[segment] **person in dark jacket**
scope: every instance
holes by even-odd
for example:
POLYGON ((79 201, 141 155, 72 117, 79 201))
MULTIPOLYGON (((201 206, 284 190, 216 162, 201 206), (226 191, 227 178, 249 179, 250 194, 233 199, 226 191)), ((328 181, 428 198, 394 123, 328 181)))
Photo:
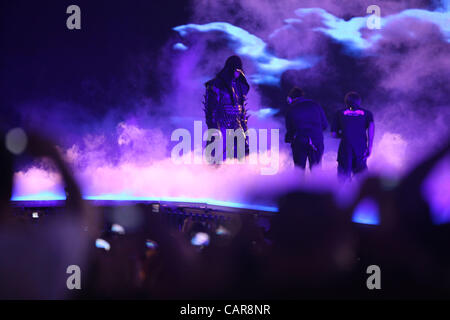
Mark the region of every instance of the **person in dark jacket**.
MULTIPOLYGON (((204 105, 205 116, 208 129, 217 129, 221 131, 223 139, 227 136, 227 129, 237 130, 242 129, 242 133, 245 146, 245 154, 248 154, 248 142, 245 136, 247 129, 247 124, 248 116, 245 108, 246 96, 249 91, 250 87, 244 73, 241 59, 234 55, 227 59, 223 68, 214 78, 205 83, 206 91, 204 105)), ((232 158, 239 157, 237 154, 237 144, 234 143, 234 153, 226 155, 226 144, 224 140, 224 158, 232 158)))
POLYGON ((357 92, 348 92, 345 97, 345 108, 337 111, 332 123, 331 132, 333 137, 341 139, 338 152, 338 175, 343 180, 350 179, 352 174, 356 174, 361 173, 367 170, 366 160, 371 155, 375 128, 374 125, 373 113, 360 107, 361 98, 357 92))
POLYGON ((291 143, 293 158, 295 165, 305 169, 306 165, 306 161, 308 158, 310 169, 319 164, 321 161, 324 150, 323 135, 323 131, 328 127, 328 123, 322 107, 317 103, 312 100, 305 98, 302 90, 295 86, 289 93, 287 100, 290 107, 286 114, 286 131, 285 142, 291 143))

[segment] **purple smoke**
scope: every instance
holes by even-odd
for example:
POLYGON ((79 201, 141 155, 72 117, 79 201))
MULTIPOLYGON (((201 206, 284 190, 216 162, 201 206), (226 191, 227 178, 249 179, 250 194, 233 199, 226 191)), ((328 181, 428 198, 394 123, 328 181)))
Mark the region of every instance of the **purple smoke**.
MULTIPOLYGON (((448 100, 450 89, 447 78, 450 73, 449 46, 448 5, 424 6, 422 1, 399 2, 395 1, 380 1, 382 24, 381 30, 369 30, 366 25, 366 1, 356 1, 349 5, 336 1, 259 1, 232 1, 234 2, 192 1, 192 16, 189 24, 174 27, 174 36, 159 53, 159 69, 164 83, 161 100, 153 100, 144 95, 128 99, 127 105, 109 112, 91 125, 83 125, 85 114, 80 113, 76 122, 65 116, 78 108, 69 101, 53 103, 52 123, 65 123, 53 128, 54 132, 67 132, 61 139, 62 150, 75 169, 86 196, 165 197, 205 198, 227 201, 273 203, 279 193, 308 183, 313 186, 335 185, 337 140, 330 139, 326 131, 323 171, 302 181, 290 160, 290 148, 283 142, 284 124, 281 114, 282 102, 273 91, 283 96, 286 85, 296 84, 305 88, 308 94, 322 104, 329 118, 342 104, 345 91, 359 90, 363 97, 363 106, 374 112, 376 128, 374 151, 368 164, 371 171, 399 177, 436 147, 449 134, 450 112, 448 100), (238 54, 243 58, 245 70, 252 83, 248 104, 252 115, 248 126, 255 128, 280 129, 280 164, 278 174, 271 176, 260 176, 258 167, 246 165, 213 167, 205 165, 175 166, 170 159, 170 151, 174 144, 170 139, 171 132, 178 127, 193 131, 193 120, 203 120, 202 102, 204 91, 203 83, 214 76, 230 54, 238 54)), ((43 165, 39 164, 16 173, 15 197, 31 196, 48 192, 61 195, 60 179, 43 165)), ((426 193, 437 213, 444 213, 442 207, 449 202, 450 184, 447 166, 442 165, 432 179, 427 181, 426 193), (439 196, 429 190, 445 190, 439 196)), ((135 60, 135 67, 128 77, 135 87, 140 88, 148 61, 144 58, 135 60)), ((33 112, 36 108, 22 108, 30 121, 39 124, 41 113, 33 112)), ((94 83, 85 83, 94 96, 101 93, 94 83)), ((42 107, 44 103, 38 100, 35 105, 42 107)))

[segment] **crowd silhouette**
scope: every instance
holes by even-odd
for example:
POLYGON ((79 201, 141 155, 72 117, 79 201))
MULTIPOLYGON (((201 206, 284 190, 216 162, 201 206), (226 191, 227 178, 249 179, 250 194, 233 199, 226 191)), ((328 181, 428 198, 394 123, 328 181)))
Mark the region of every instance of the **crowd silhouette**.
POLYGON ((66 206, 42 210, 40 218, 34 220, 26 209, 11 205, 15 157, 4 146, 0 145, 1 172, 0 199, 0 297, 4 299, 258 299, 360 298, 365 299, 392 298, 449 298, 450 288, 450 257, 448 250, 450 236, 448 224, 436 225, 432 223, 430 208, 421 191, 423 182, 438 162, 448 155, 450 145, 448 141, 394 185, 386 186, 381 177, 369 176, 363 181, 353 204, 346 208, 338 206, 331 192, 293 191, 279 198, 279 213, 269 217, 270 227, 261 223, 261 217, 254 213, 218 214, 197 214, 181 209, 161 206, 153 207, 146 204, 124 205, 120 210, 122 218, 140 222, 130 229, 125 222, 120 229, 113 213, 114 207, 91 206, 82 199, 82 193, 73 176, 52 142, 34 133, 28 133, 27 156, 50 158, 62 176, 67 194, 66 206), (369 198, 375 201, 379 209, 379 225, 363 225, 352 222, 352 215, 359 202, 369 198), (66 270, 68 265, 78 265, 82 271, 81 290, 67 290, 66 283, 68 276, 66 270), (366 271, 369 265, 380 266, 382 282, 381 290, 369 290, 365 282, 369 276, 366 271))

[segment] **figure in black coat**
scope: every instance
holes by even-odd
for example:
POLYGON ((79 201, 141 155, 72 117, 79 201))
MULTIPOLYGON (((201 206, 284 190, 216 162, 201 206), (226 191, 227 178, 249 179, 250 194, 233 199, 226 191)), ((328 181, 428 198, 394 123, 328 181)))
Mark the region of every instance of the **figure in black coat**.
MULTIPOLYGON (((204 107, 206 122, 208 129, 217 129, 221 131, 223 139, 225 140, 227 129, 237 130, 242 129, 245 141, 245 153, 248 154, 248 142, 245 136, 247 129, 247 122, 248 116, 245 108, 246 96, 250 88, 242 68, 242 60, 237 56, 230 56, 226 61, 224 68, 211 80, 205 83, 206 89, 204 107)), ((226 156, 226 144, 224 140, 224 157, 232 158, 236 157, 236 142, 234 149, 234 155, 230 155, 226 156)))
POLYGON ((321 162, 322 157, 324 150, 323 135, 323 131, 329 126, 322 108, 318 103, 304 97, 304 93, 300 88, 294 87, 290 92, 287 99, 290 106, 286 114, 286 127, 287 131, 284 142, 291 143, 292 151, 295 165, 305 169, 306 165, 306 161, 308 158, 310 169, 321 162))

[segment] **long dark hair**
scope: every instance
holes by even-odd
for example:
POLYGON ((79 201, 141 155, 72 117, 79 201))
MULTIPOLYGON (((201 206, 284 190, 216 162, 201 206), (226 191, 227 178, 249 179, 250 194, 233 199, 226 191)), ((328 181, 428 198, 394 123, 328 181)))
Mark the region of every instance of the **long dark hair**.
POLYGON ((229 86, 231 86, 231 82, 234 77, 234 73, 236 69, 241 69, 242 71, 242 61, 240 57, 236 55, 235 55, 228 57, 222 70, 216 75, 220 78, 229 86))
POLYGON ((221 79, 226 87, 231 98, 234 102, 235 103, 239 103, 239 101, 234 101, 236 100, 232 90, 232 81, 234 78, 234 73, 236 69, 241 69, 242 71, 242 61, 240 57, 236 55, 235 55, 228 57, 222 70, 217 74, 217 78, 221 79))

